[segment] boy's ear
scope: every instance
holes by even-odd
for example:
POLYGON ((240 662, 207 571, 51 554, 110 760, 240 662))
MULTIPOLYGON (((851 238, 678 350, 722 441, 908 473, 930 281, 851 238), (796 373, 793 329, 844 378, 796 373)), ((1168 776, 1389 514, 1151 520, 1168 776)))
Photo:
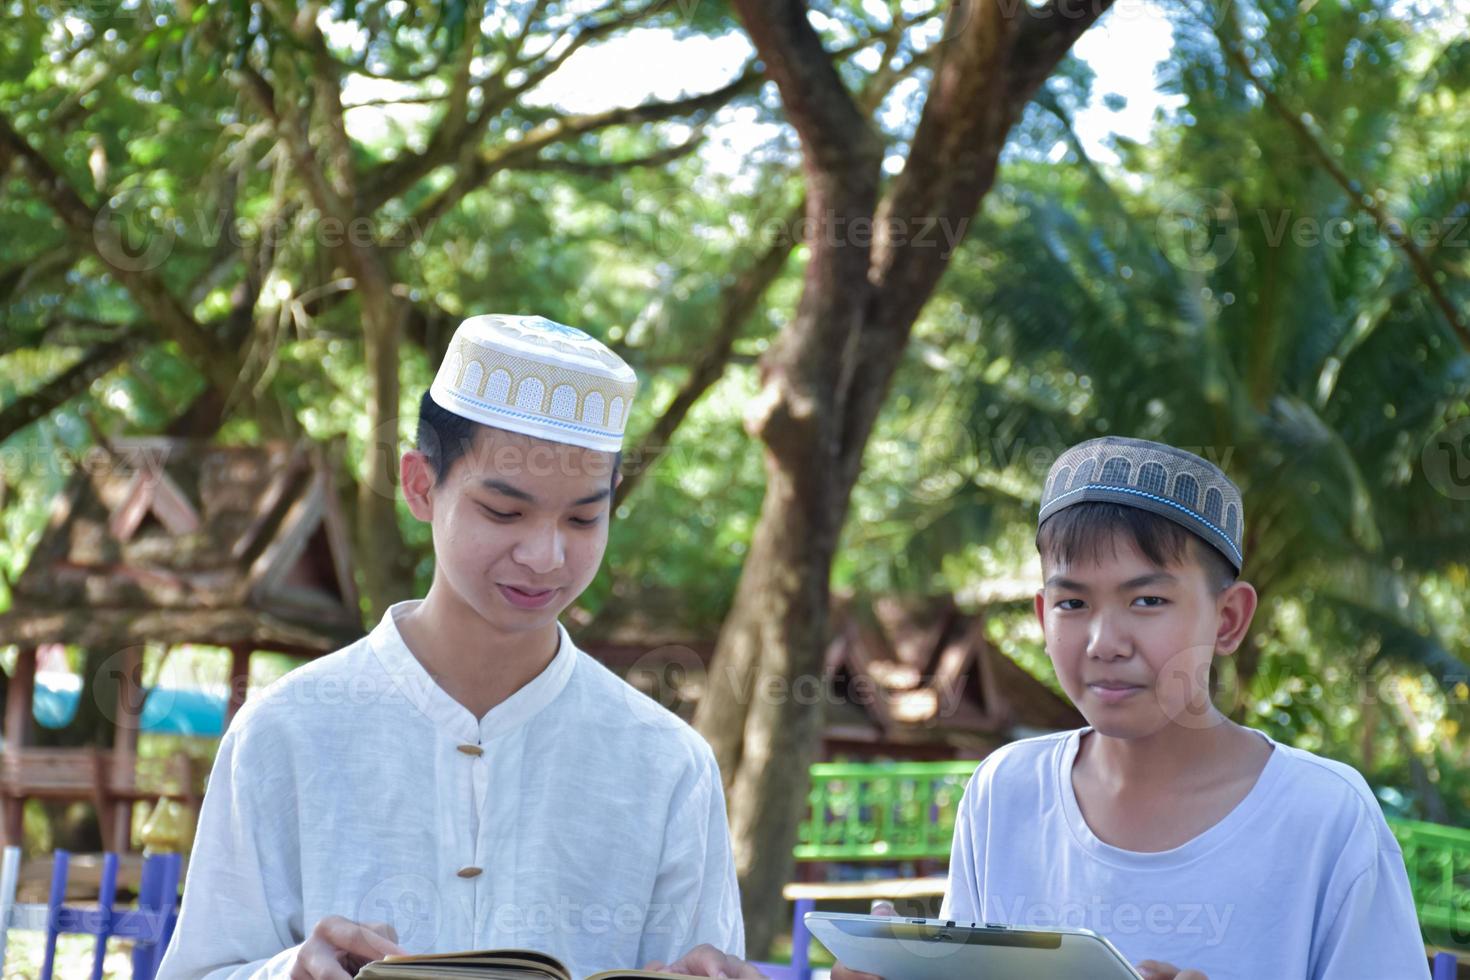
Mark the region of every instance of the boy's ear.
POLYGON ((1230 655, 1236 652, 1247 633, 1258 604, 1258 597, 1254 587, 1247 582, 1239 581, 1232 584, 1217 597, 1218 625, 1215 647, 1217 655, 1230 655))
POLYGON ((422 452, 415 449, 404 452, 400 460, 400 484, 411 513, 418 519, 426 523, 432 521, 433 509, 432 493, 436 480, 432 464, 422 452))
POLYGON ((1034 609, 1037 620, 1042 630, 1044 640, 1045 636, 1045 597, 1044 590, 1038 590, 1034 597, 1034 609))

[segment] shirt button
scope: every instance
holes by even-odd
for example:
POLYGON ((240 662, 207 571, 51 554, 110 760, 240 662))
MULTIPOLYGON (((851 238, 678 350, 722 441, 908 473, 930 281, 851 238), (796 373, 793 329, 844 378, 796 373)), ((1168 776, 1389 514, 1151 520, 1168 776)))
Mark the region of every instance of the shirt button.
POLYGON ((462 744, 457 747, 457 751, 470 756, 478 757, 483 755, 483 749, 479 746, 471 744, 462 744))
POLYGON ((457 874, 458 876, 465 879, 474 878, 482 873, 482 869, 478 867, 470 866, 458 870, 457 874))

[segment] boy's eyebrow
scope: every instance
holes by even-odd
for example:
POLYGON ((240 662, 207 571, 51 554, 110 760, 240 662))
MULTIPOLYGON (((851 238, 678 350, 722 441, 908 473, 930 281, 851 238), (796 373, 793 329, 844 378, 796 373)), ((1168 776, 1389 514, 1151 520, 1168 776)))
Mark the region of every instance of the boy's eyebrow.
POLYGON ((535 502, 534 496, 506 482, 492 478, 482 480, 482 485, 488 489, 495 491, 511 498, 531 503, 535 502))
MULTIPOLYGON (((488 478, 482 481, 482 485, 486 488, 512 498, 533 504, 537 501, 534 496, 506 482, 492 478, 488 478)), ((584 506, 602 501, 611 495, 611 486, 602 489, 598 492, 574 501, 571 506, 584 506)))
POLYGON ((1133 578, 1121 584, 1120 591, 1127 591, 1155 584, 1175 584, 1178 580, 1175 576, 1167 572, 1160 571, 1133 578))
MULTIPOLYGON (((1175 576, 1167 572, 1159 571, 1136 577, 1120 584, 1118 591, 1128 591, 1157 583, 1174 584, 1178 581, 1175 576)), ((1045 587, 1071 591, 1086 592, 1090 589, 1083 583, 1056 574, 1046 580, 1045 587)))
POLYGON ((599 502, 607 498, 611 495, 611 487, 606 487, 596 493, 591 495, 577 500, 573 502, 573 506, 581 506, 599 502))

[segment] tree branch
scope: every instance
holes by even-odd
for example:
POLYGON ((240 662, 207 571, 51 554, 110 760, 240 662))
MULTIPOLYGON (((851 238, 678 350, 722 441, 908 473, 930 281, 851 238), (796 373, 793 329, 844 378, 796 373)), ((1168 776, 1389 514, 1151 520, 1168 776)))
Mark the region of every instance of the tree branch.
POLYGON ((725 86, 709 93, 666 102, 652 102, 585 115, 559 116, 535 128, 519 141, 503 143, 481 153, 469 163, 461 167, 455 179, 443 190, 430 198, 387 239, 397 245, 422 235, 439 218, 469 193, 503 170, 533 167, 542 149, 611 126, 657 121, 687 115, 711 113, 739 94, 756 89, 762 80, 752 65, 725 86))
POLYGON ((705 140, 704 134, 698 130, 690 139, 676 145, 665 148, 645 156, 618 160, 585 161, 581 160, 541 157, 516 169, 523 171, 559 172, 588 177, 605 177, 634 168, 662 166, 687 155, 699 147, 705 140))
POLYGON ((98 255, 163 338, 177 343, 182 353, 212 382, 228 392, 237 380, 235 356, 212 339, 175 298, 151 268, 141 268, 135 263, 118 264, 108 257, 126 254, 111 222, 101 222, 65 177, 14 128, 7 117, 0 113, 0 173, 14 162, 19 164, 42 199, 59 218, 74 241, 84 249, 98 255))
POLYGON ((1388 213, 1379 202, 1378 196, 1347 174, 1335 158, 1306 124, 1300 114, 1293 111, 1268 84, 1258 76, 1237 43, 1225 42, 1224 46, 1228 58, 1261 94, 1264 101, 1297 137, 1307 150, 1356 205, 1366 211, 1374 220, 1380 230, 1406 257, 1412 270, 1466 350, 1470 350, 1470 329, 1452 301, 1435 278, 1435 272, 1426 255, 1410 237, 1404 233, 1401 224, 1388 213))
MULTIPOLYGON (((868 173, 881 159, 881 144, 869 118, 863 114, 838 75, 834 62, 808 18, 805 0, 735 0, 734 5, 770 77, 779 89, 786 115, 800 136, 807 167, 817 175, 850 175, 838 183, 869 180, 868 173)), ((812 182, 813 205, 823 208, 828 202, 819 182, 812 182)))
POLYGON ((948 265, 952 251, 994 180, 1003 145, 1022 108, 1069 50, 1070 44, 1110 6, 1111 0, 1080 6, 1065 0, 1050 0, 1044 7, 1014 6, 994 0, 959 0, 950 12, 944 46, 904 168, 879 207, 871 278, 880 285, 865 325, 844 431, 844 466, 860 467, 861 450, 918 313, 948 265))
POLYGON ((1008 98, 1013 117, 1019 118, 1020 112, 1054 71, 1080 36, 1111 8, 1113 0, 1086 4, 1078 4, 1062 0, 1050 0, 1042 6, 1021 5, 1022 17, 1008 61, 1008 98))
POLYGON ((275 87, 247 61, 234 70, 240 86, 272 123, 279 138, 284 141, 315 204, 326 215, 345 222, 355 217, 350 208, 351 200, 343 198, 328 180, 302 125, 292 110, 278 111, 275 87))
POLYGON ((714 334, 690 367, 690 373, 671 402, 649 431, 629 454, 630 463, 616 492, 614 507, 625 501, 667 450, 676 431, 696 403, 720 378, 731 358, 734 343, 744 324, 785 265, 798 239, 794 231, 806 208, 802 201, 787 216, 783 225, 785 233, 777 236, 759 257, 739 272, 721 290, 719 301, 720 316, 714 334))
MULTIPOLYGON (((644 19, 671 0, 655 0, 643 7, 596 23, 579 31, 562 52, 527 72, 527 78, 515 86, 506 86, 506 79, 511 69, 521 67, 516 56, 546 5, 541 2, 532 10, 521 30, 513 40, 500 69, 487 77, 481 84, 482 103, 473 121, 467 121, 463 113, 456 115, 453 90, 450 99, 450 111, 434 132, 421 153, 405 151, 391 161, 384 163, 364 180, 363 202, 367 212, 373 212, 389 200, 400 195, 438 167, 453 163, 477 145, 492 119, 519 96, 538 84, 560 67, 576 50, 589 42, 644 19)), ((468 73, 468 61, 463 66, 468 73)), ((468 74, 462 79, 468 84, 468 74)))
POLYGON ((90 384, 128 359, 141 344, 139 337, 129 334, 119 339, 87 348, 74 365, 45 383, 39 388, 14 400, 0 409, 0 444, 15 433, 51 412, 87 389, 90 384))

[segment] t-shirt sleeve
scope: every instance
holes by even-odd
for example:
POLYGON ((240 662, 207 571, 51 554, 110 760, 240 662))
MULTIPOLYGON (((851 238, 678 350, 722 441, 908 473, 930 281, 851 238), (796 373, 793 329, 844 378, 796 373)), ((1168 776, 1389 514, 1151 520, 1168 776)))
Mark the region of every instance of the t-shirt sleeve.
POLYGON ((700 944, 709 944, 726 953, 743 958, 745 943, 741 907, 720 774, 712 753, 706 748, 692 770, 690 779, 682 780, 671 802, 660 863, 639 947, 639 963, 626 965, 636 969, 655 959, 670 964, 700 944))
POLYGON ((1385 824, 1379 833, 1375 859, 1351 880, 1335 913, 1326 918, 1313 953, 1312 980, 1408 978, 1429 976, 1427 959, 1403 858, 1385 824))
POLYGON ((971 777, 959 804, 954 829, 946 889, 940 912, 940 919, 968 922, 984 922, 983 903, 980 893, 980 884, 982 880, 987 804, 984 798, 988 781, 984 776, 983 763, 971 777))
POLYGON ((242 749, 242 718, 237 718, 222 740, 209 779, 190 860, 176 929, 158 972, 156 980, 286 980, 301 941, 302 900, 292 882, 298 881, 295 824, 289 818, 289 805, 265 806, 262 782, 271 778, 269 765, 253 766, 244 761, 255 754, 242 749))

